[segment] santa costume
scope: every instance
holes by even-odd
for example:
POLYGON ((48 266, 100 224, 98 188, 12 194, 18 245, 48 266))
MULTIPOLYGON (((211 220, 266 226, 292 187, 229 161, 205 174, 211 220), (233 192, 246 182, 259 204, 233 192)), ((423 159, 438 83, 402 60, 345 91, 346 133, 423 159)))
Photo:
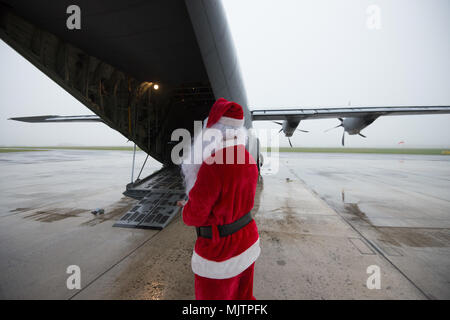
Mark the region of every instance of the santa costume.
MULTIPOLYGON (((195 278, 195 291, 196 299, 243 299, 248 300, 253 299, 253 281, 254 263, 260 254, 259 237, 255 222, 251 217, 258 177, 258 170, 255 160, 245 148, 247 132, 243 126, 244 122, 243 110, 239 104, 220 98, 214 104, 209 114, 203 136, 211 129, 221 133, 222 138, 217 140, 211 154, 202 154, 202 164, 182 164, 182 170, 184 175, 188 200, 183 209, 183 220, 187 225, 196 227, 198 237, 196 241, 191 263, 195 278)), ((202 139, 201 134, 195 139, 202 139)))

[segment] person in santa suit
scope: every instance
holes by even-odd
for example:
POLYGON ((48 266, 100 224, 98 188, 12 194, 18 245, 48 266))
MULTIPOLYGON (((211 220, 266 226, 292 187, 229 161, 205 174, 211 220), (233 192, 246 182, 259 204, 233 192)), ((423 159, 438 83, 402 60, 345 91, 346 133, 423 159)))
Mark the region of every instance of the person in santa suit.
POLYGON ((182 217, 186 225, 196 227, 197 237, 191 261, 192 269, 195 275, 195 295, 197 300, 212 299, 229 300, 227 299, 254 300, 253 287, 254 264, 260 253, 259 237, 257 227, 250 212, 253 207, 258 177, 258 170, 255 160, 245 147, 248 132, 244 126, 244 117, 242 108, 239 104, 219 98, 212 107, 202 134, 194 139, 193 148, 195 148, 196 140, 211 135, 209 131, 214 130, 214 147, 202 142, 202 163, 192 164, 183 163, 182 167, 188 200, 179 204, 183 206, 182 217), (205 153, 206 147, 212 151, 205 153))

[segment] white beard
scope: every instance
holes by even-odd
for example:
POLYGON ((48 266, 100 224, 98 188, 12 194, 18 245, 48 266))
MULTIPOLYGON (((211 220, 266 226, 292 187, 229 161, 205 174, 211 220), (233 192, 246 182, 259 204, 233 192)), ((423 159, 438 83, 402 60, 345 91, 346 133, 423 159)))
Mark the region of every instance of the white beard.
MULTIPOLYGON (((247 144, 248 132, 245 127, 239 127, 239 128, 219 123, 215 123, 211 128, 221 131, 223 139, 222 140, 213 142, 209 141, 202 142, 203 136, 209 129, 205 129, 205 126, 202 133, 195 137, 191 145, 190 151, 194 150, 194 146, 202 145, 202 160, 204 161, 208 158, 215 152, 223 148, 228 141, 236 139, 239 143, 247 144), (232 136, 230 136, 230 130, 234 130, 232 136), (207 147, 211 152, 204 152, 207 147), (214 146, 211 149, 211 142, 214 146)), ((192 156, 190 153, 185 159, 191 159, 190 163, 183 162, 181 166, 185 187, 186 195, 189 195, 189 193, 195 184, 199 170, 202 164, 203 163, 196 163, 192 160, 192 156)), ((205 120, 205 125, 207 121, 205 120)))

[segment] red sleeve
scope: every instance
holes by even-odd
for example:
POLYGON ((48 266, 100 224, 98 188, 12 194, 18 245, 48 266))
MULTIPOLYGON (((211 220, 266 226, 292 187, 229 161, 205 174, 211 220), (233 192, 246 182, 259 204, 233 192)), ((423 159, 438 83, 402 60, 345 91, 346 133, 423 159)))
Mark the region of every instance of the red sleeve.
POLYGON ((203 163, 199 170, 196 181, 189 194, 189 199, 183 209, 183 220, 186 225, 193 226, 204 226, 212 210, 212 208, 219 197, 222 187, 222 180, 214 169, 217 169, 217 165, 213 164, 210 165, 203 163))

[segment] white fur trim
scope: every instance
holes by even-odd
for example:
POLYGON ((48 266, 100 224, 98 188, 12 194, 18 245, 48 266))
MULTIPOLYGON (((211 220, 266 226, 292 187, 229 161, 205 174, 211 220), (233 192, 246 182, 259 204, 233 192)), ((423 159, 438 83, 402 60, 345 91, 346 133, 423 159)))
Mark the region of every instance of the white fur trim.
POLYGON ((244 119, 237 119, 229 117, 222 116, 219 120, 218 122, 223 124, 226 125, 237 127, 239 127, 243 126, 244 122, 244 119))
POLYGON ((261 251, 258 239, 255 243, 246 250, 240 254, 227 260, 219 262, 209 260, 202 257, 194 251, 191 261, 192 270, 196 274, 203 277, 214 279, 227 279, 236 276, 248 268, 258 257, 261 251))

